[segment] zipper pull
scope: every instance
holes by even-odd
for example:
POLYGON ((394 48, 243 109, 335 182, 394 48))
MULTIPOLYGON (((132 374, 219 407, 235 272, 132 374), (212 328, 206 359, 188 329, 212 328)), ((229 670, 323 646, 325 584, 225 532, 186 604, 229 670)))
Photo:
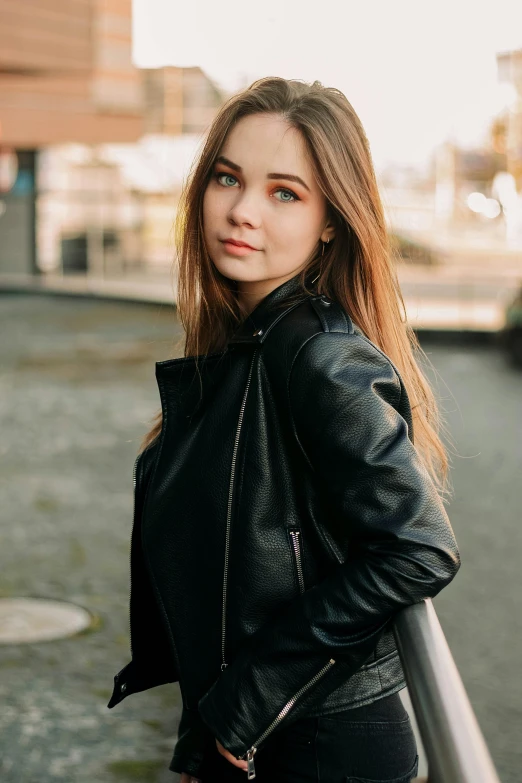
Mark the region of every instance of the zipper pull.
POLYGON ((256 778, 254 759, 254 755, 256 751, 256 747, 252 747, 252 748, 248 750, 246 755, 247 763, 247 779, 250 780, 256 778))

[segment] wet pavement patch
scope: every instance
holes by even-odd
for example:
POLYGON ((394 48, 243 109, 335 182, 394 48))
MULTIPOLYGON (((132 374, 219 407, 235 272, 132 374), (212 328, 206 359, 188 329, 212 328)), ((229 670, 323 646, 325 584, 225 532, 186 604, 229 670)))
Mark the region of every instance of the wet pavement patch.
POLYGON ((21 598, 0 598, 0 644, 11 644, 30 643, 53 640, 72 636, 85 630, 90 627, 93 621, 93 616, 85 609, 74 604, 49 599, 20 597, 21 598))

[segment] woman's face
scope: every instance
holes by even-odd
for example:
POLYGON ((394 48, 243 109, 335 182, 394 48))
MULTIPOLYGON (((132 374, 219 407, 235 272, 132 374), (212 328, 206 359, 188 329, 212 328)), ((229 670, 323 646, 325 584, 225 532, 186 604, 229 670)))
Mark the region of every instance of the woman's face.
POLYGON ((203 208, 204 238, 212 261, 223 275, 238 282, 239 299, 249 312, 269 292, 298 273, 312 258, 320 241, 333 237, 333 229, 327 218, 327 202, 317 184, 301 133, 286 122, 281 116, 273 114, 255 114, 241 119, 230 132, 214 164, 212 175, 204 195, 203 208), (227 243, 227 238, 246 244, 250 247, 240 247, 227 243))

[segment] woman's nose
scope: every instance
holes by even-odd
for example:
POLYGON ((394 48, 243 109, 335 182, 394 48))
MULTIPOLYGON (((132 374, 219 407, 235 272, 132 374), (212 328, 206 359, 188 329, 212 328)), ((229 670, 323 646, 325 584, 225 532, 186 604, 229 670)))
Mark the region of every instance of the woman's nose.
POLYGON ((252 227, 257 228, 260 226, 260 211, 253 197, 241 194, 234 202, 229 211, 228 217, 231 222, 237 225, 247 224, 252 227))

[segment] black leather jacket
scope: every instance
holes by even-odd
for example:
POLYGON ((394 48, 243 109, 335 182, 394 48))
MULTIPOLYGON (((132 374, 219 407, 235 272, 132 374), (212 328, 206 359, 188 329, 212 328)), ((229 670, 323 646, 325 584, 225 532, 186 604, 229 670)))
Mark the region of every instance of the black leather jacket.
POLYGON ((134 523, 131 541, 130 661, 116 676, 110 708, 128 695, 168 682, 179 682, 184 705, 171 770, 198 774, 204 749, 217 738, 235 757, 248 759, 252 771, 255 754, 272 732, 300 717, 322 715, 365 704, 406 687, 393 632, 393 616, 401 608, 437 594, 453 579, 461 564, 453 530, 438 495, 413 446, 411 412, 404 384, 390 360, 360 332, 337 302, 302 291, 295 276, 268 294, 234 334, 224 351, 195 359, 187 357, 160 362, 155 366, 164 418, 161 436, 136 460, 134 523), (298 301, 288 305, 288 297, 298 294, 298 301))

